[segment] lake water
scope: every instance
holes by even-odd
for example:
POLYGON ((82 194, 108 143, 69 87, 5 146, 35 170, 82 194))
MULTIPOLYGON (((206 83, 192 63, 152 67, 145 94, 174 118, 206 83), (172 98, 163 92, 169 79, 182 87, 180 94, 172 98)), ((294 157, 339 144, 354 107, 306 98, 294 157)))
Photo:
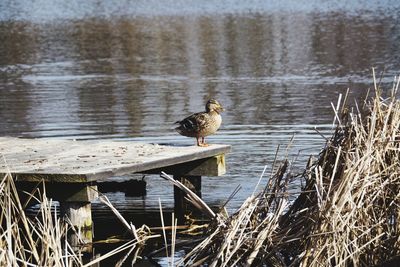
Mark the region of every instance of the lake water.
MULTIPOLYGON (((205 102, 211 97, 218 99, 225 108, 222 126, 218 134, 209 138, 209 143, 231 144, 233 150, 227 157, 227 174, 222 177, 212 177, 203 179, 203 199, 212 206, 219 206, 239 184, 242 188, 228 206, 230 210, 236 209, 252 192, 266 164, 269 176, 277 147, 280 146, 279 160, 287 154, 294 168, 304 167, 309 156, 318 154, 325 141, 314 129, 329 137, 332 128, 333 116, 331 102, 336 103, 339 94, 351 89, 349 101, 361 100, 372 83, 372 66, 379 73, 383 72, 383 83, 390 83, 400 70, 400 1, 379 1, 358 0, 352 1, 289 0, 285 1, 171 1, 152 0, 148 1, 46 0, 27 1, 3 0, 0 4, 0 136, 7 136, 127 140, 182 145, 194 144, 194 140, 180 136, 173 131, 174 122, 194 112, 203 110, 205 102), (293 144, 285 149, 293 136, 293 144)), ((167 209, 173 206, 172 186, 156 176, 147 177, 148 189, 146 197, 126 197, 122 192, 108 195, 118 209, 127 212, 158 209, 158 198, 167 209)))

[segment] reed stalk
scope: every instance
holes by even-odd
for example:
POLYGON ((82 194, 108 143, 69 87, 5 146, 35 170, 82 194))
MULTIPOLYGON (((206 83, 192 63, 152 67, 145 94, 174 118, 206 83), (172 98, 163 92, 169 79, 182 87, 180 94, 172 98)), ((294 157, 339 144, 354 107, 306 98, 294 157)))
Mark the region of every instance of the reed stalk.
POLYGON ((133 225, 128 223, 112 205, 104 195, 101 200, 106 203, 132 234, 133 239, 125 243, 113 250, 89 262, 84 264, 81 258, 73 248, 69 244, 67 238, 67 232, 73 230, 66 219, 58 217, 55 204, 52 200, 47 198, 45 188, 36 187, 34 191, 24 193, 29 194, 28 199, 37 201, 40 206, 39 210, 36 215, 26 216, 25 207, 21 202, 20 197, 11 174, 6 174, 0 182, 0 266, 58 266, 62 267, 75 266, 91 266, 102 260, 124 251, 129 251, 117 264, 117 266, 122 265, 129 255, 134 254, 132 261, 133 263, 142 249, 145 241, 151 238, 159 237, 159 235, 150 235, 150 229, 144 225, 140 228, 136 229, 133 225))
POLYGON ((0 204, 1 208, 0 221, 0 266, 75 266, 79 264, 80 260, 66 241, 66 236, 69 226, 60 219, 54 211, 55 210, 54 203, 46 197, 46 193, 41 193, 36 189, 40 199, 32 192, 30 198, 37 198, 42 204, 38 213, 34 218, 28 217, 25 213, 24 207, 20 200, 18 193, 11 175, 6 174, 1 181, 0 186, 0 204))

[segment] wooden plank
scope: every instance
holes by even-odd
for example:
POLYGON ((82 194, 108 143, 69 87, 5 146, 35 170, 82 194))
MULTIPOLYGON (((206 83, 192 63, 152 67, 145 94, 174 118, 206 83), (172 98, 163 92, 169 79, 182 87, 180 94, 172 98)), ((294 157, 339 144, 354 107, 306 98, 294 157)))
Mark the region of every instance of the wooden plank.
POLYGON ((226 174, 225 157, 224 153, 219 155, 208 158, 202 159, 165 167, 151 170, 144 172, 150 174, 159 174, 162 170, 166 173, 174 175, 197 176, 220 176, 226 174))
POLYGON ((81 183, 73 183, 63 184, 57 183, 52 186, 48 184, 49 190, 47 191, 51 191, 54 196, 53 198, 61 202, 89 202, 93 201, 98 198, 98 190, 96 185, 89 185, 81 183))
MULTIPOLYGON (((49 174, 45 173, 20 173, 12 172, 12 174, 16 181, 20 181, 39 182, 43 181, 53 183, 84 183, 88 182, 87 176, 83 174, 59 174, 53 173, 49 174)), ((0 173, 0 175, 4 174, 5 173, 0 173)))
MULTIPOLYGON (((94 200, 98 197, 98 192, 97 185, 93 185, 85 183, 46 183, 45 187, 47 197, 54 199, 61 202, 90 202, 94 200)), ((40 189, 43 185, 36 182, 16 181, 16 185, 19 191, 23 191, 30 192, 39 185, 40 189)))
POLYGON ((8 173, 15 174, 18 180, 25 181, 37 181, 42 179, 47 182, 89 182, 120 175, 142 172, 152 169, 160 168, 211 157, 229 152, 231 146, 214 144, 208 147, 186 146, 170 146, 154 144, 149 144, 130 141, 84 140, 79 141, 58 139, 25 139, 5 137, 0 137, 0 174, 8 173))

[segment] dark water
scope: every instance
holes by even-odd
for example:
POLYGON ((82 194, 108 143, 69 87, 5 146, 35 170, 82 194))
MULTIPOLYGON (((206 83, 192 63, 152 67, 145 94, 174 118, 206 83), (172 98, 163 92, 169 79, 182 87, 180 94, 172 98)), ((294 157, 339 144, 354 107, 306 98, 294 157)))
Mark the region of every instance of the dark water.
MULTIPOLYGON (((269 174, 277 146, 281 146, 280 160, 287 153, 295 168, 304 166, 309 155, 317 155, 325 141, 313 128, 328 136, 332 128, 333 115, 331 104, 349 87, 352 91, 350 101, 362 98, 372 83, 371 67, 376 67, 378 73, 384 71, 383 82, 390 83, 399 71, 400 40, 399 1, 289 1, 97 1, 93 0, 85 1, 12 1, 2 0, 0 4, 0 136, 46 137, 85 139, 110 139, 179 144, 194 144, 194 140, 180 136, 172 130, 173 122, 193 112, 203 110, 205 101, 211 97, 217 98, 225 107, 222 127, 217 135, 209 138, 210 143, 230 144, 234 148, 227 158, 228 173, 224 176, 203 179, 203 198, 212 206, 222 204, 238 184, 243 188, 229 206, 231 210, 236 208, 252 193, 265 164, 269 174), (294 140, 290 149, 285 148, 294 135, 294 140)), ((148 192, 146 197, 125 197, 123 193, 116 193, 109 196, 118 208, 127 212, 142 208, 149 210, 157 210, 159 197, 166 208, 172 207, 172 187, 157 177, 147 177, 148 192)))

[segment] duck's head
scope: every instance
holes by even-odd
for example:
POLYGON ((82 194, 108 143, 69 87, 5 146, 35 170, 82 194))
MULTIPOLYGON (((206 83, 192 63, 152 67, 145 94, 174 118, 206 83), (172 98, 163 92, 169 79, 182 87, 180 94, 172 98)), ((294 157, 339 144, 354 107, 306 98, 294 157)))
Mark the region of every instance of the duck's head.
POLYGON ((210 99, 206 104, 206 112, 215 111, 218 113, 222 112, 223 111, 224 111, 223 107, 221 105, 218 101, 214 99, 210 99))

